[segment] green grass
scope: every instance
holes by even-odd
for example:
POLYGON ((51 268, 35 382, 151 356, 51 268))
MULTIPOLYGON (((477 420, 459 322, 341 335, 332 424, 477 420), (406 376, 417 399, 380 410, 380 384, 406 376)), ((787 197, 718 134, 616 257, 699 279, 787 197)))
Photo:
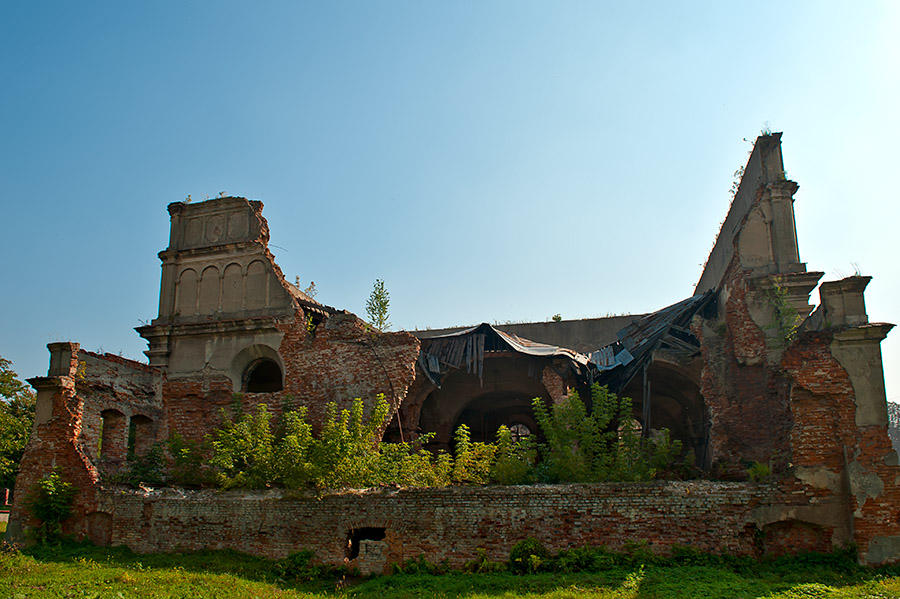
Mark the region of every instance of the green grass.
POLYGON ((744 562, 734 567, 702 565, 653 565, 617 566, 597 572, 568 574, 544 573, 521 576, 506 572, 483 574, 455 572, 442 575, 411 574, 366 578, 347 578, 337 574, 313 580, 283 580, 277 562, 226 551, 185 554, 136 555, 122 548, 102 548, 85 545, 68 545, 54 548, 37 547, 19 551, 7 550, 0 552, 0 597, 14 599, 61 597, 94 598, 234 598, 267 597, 292 598, 323 597, 372 598, 465 597, 470 599, 523 598, 561 599, 565 598, 616 599, 744 598, 791 599, 828 597, 853 599, 866 598, 900 598, 900 570, 872 570, 827 558, 801 558, 757 564, 744 562))

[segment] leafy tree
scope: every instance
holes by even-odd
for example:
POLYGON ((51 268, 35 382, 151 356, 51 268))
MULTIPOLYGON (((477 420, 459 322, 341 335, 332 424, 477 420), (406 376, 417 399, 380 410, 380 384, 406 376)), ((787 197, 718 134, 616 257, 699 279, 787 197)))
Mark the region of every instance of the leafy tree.
POLYGON ((30 435, 34 419, 35 395, 26 385, 19 380, 16 374, 11 368, 11 362, 0 356, 0 488, 13 486, 21 458, 30 435))
POLYGON ((366 303, 366 311, 372 325, 380 331, 385 331, 389 329, 391 325, 389 322, 389 304, 390 302, 389 293, 385 287, 384 281, 380 279, 376 279, 371 293, 366 303))

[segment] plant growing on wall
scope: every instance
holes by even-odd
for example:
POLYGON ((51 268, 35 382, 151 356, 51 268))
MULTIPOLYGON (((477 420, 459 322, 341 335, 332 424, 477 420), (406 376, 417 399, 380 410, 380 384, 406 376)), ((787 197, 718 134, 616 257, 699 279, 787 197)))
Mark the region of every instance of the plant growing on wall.
POLYGON ((210 463, 217 471, 217 475, 220 485, 226 488, 239 487, 262 488, 270 485, 275 480, 275 437, 271 427, 271 416, 265 404, 260 404, 255 414, 244 414, 231 421, 223 409, 222 414, 224 425, 217 430, 211 441, 212 455, 210 463))
POLYGON ((366 312, 369 318, 370 324, 380 331, 385 331, 390 328, 389 317, 389 305, 390 301, 389 294, 385 286, 384 281, 380 279, 376 279, 371 293, 366 303, 366 312))
POLYGON ((494 444, 479 442, 472 442, 469 427, 462 423, 457 429, 454 435, 455 451, 453 466, 453 481, 458 484, 485 484, 490 481, 491 468, 497 448, 494 444))
POLYGON ((767 298, 773 314, 773 322, 770 327, 774 332, 783 346, 790 344, 796 337, 799 327, 803 320, 801 316, 789 301, 787 289, 783 286, 781 277, 773 277, 772 286, 768 293, 767 298))
POLYGON ((496 450, 494 454, 495 458, 491 466, 490 478, 493 482, 506 485, 524 484, 533 480, 533 471, 537 455, 537 450, 534 437, 530 435, 515 441, 508 427, 501 425, 497 433, 497 439, 495 443, 496 450))
POLYGON ((533 482, 572 482, 648 480, 671 465, 680 452, 680 442, 671 442, 665 430, 656 441, 641 438, 631 419, 631 402, 595 385, 592 389, 593 411, 589 412, 581 398, 575 393, 549 410, 540 399, 535 399, 534 410, 547 442, 537 443, 535 436, 515 440, 507 427, 501 426, 493 443, 473 442, 468 427, 462 424, 454 433, 455 455, 423 449, 434 434, 420 435, 415 442, 387 443, 379 439, 392 410, 383 394, 378 395, 368 414, 362 399, 354 399, 349 408, 339 409, 335 403, 329 403, 321 430, 316 434, 307 420, 307 407, 285 411, 277 421, 263 403, 251 414, 237 414, 232 418, 223 410, 223 424, 208 440, 209 459, 202 460, 202 446, 168 444, 173 456, 171 481, 185 481, 185 472, 197 475, 193 482, 210 479, 204 473, 212 471, 215 483, 222 487, 262 488, 276 486, 297 489, 361 488, 380 485, 439 487, 455 484, 521 484, 533 482))
POLYGON ((254 414, 241 415, 232 420, 227 418, 210 440, 211 457, 209 463, 214 471, 217 484, 223 487, 262 488, 272 486, 300 489, 305 488, 357 488, 388 484, 400 484, 410 486, 447 486, 451 480, 452 461, 447 453, 432 454, 421 447, 432 437, 426 434, 416 443, 380 443, 380 433, 391 411, 387 401, 381 393, 367 416, 362 399, 354 399, 349 409, 339 409, 335 403, 327 404, 325 422, 317 435, 307 421, 307 407, 285 411, 277 426, 273 426, 273 418, 267 407, 261 404, 254 414))

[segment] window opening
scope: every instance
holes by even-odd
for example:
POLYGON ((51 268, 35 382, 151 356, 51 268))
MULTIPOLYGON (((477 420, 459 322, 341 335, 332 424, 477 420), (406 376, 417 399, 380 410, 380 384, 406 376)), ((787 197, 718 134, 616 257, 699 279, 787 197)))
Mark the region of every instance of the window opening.
POLYGON ((264 358, 253 362, 247 369, 244 378, 244 383, 243 387, 244 391, 253 393, 262 392, 275 392, 283 389, 282 374, 281 370, 277 363, 273 360, 264 358))
POLYGON ((123 447, 125 439, 125 416, 120 412, 112 409, 101 412, 100 438, 98 444, 98 454, 101 459, 123 459, 125 456, 125 447, 123 447))
POLYGON ((152 431, 152 420, 146 416, 140 415, 136 415, 131 417, 129 424, 127 452, 128 458, 145 455, 149 450, 152 445, 153 440, 152 431))

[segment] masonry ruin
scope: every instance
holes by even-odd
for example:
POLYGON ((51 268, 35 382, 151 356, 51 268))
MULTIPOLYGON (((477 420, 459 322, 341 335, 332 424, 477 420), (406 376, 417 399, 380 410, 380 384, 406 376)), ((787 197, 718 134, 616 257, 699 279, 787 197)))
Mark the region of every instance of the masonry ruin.
MULTIPOLYGON (((29 379, 38 394, 35 427, 15 487, 27 490, 55 466, 79 489, 73 518, 65 523, 65 532, 103 544, 124 544, 140 552, 224 548, 275 557, 309 547, 326 563, 351 559, 369 572, 419 555, 460 565, 485 548, 490 559, 505 559, 512 544, 531 535, 555 550, 586 544, 620 547, 629 539, 646 539, 654 551, 665 552, 675 544, 739 554, 823 551, 855 542, 863 564, 900 561, 900 465, 890 442, 880 343, 894 325, 868 322, 863 292, 871 277, 859 276, 819 283, 823 273, 808 271, 799 254, 793 206, 797 184, 785 179, 779 133, 759 137, 693 297, 645 315, 450 330, 378 333, 352 314, 317 302, 286 281, 268 248, 269 233, 260 202, 235 197, 170 205, 170 246, 163 250, 159 316, 137 332, 148 341, 148 364, 83 350, 75 342, 51 343, 48 376, 29 379), (536 396, 552 403, 596 381, 634 399, 634 417, 646 434, 665 427, 690 451, 703 474, 698 480, 562 485, 366 489, 306 496, 281 492, 127 488, 104 483, 102 476, 174 434, 198 440, 218 427, 220 410, 242 392, 244 410, 264 402, 274 414, 304 404, 314 425, 321 423, 328 401, 344 406, 357 396, 370 404, 383 392, 393 410, 383 438, 400 441, 433 430, 435 448, 449 448, 453 429, 468 423, 474 438, 489 440, 502 423, 521 435, 536 432, 529 402, 536 396), (748 481, 747 467, 755 462, 768 465, 775 476, 766 482, 748 481), (818 287, 819 304, 812 307, 809 295, 818 287)), ((12 509, 8 535, 19 540, 32 525, 20 492, 12 509)))

